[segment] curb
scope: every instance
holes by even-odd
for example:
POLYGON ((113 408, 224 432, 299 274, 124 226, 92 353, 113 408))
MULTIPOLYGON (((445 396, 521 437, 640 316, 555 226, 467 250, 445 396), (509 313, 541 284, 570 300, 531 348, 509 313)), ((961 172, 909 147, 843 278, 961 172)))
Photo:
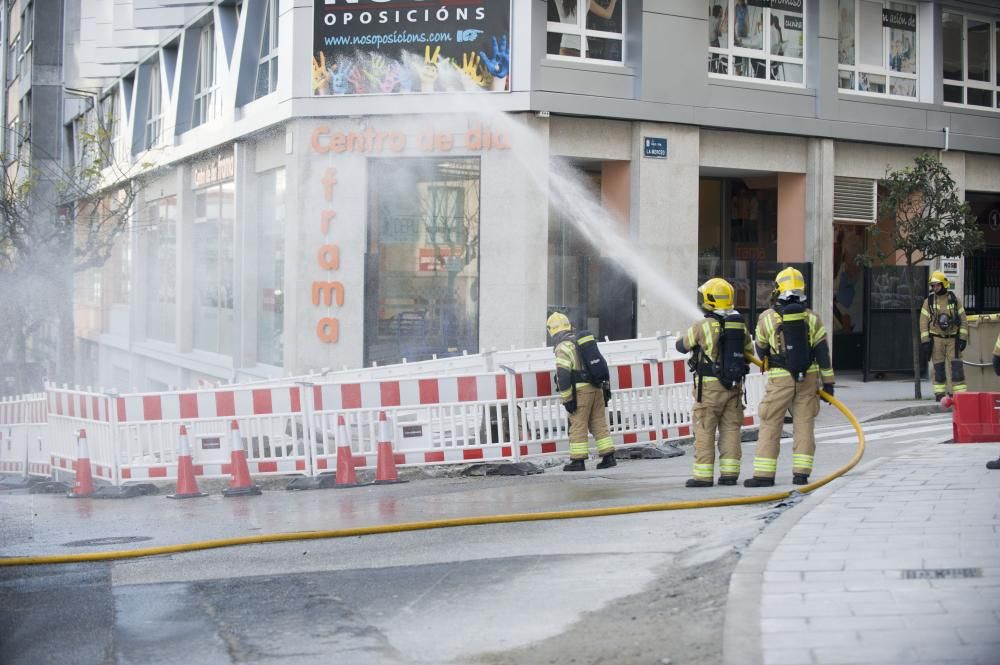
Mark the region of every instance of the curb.
POLYGON ((866 418, 860 422, 866 423, 897 418, 925 415, 935 415, 949 412, 937 403, 904 407, 899 408, 880 414, 866 418))
MULTIPOLYGON (((848 481, 843 476, 810 494, 799 504, 791 507, 784 515, 765 527, 741 556, 731 576, 724 620, 722 658, 723 665, 761 665, 763 661, 762 655, 760 610, 764 572, 771 555, 787 533, 818 504, 848 481)), ((862 475, 892 458, 882 457, 855 468, 853 475, 862 475)))

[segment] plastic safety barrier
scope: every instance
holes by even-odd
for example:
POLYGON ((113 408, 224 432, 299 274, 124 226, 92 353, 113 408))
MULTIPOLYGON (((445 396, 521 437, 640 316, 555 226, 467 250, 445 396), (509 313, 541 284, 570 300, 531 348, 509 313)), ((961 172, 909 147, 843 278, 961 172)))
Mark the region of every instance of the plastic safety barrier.
POLYGON ((957 443, 990 442, 1000 442, 1000 393, 992 392, 962 392, 954 394, 953 428, 954 440, 957 443))
MULTIPOLYGON (((230 476, 231 423, 237 420, 252 476, 297 475, 314 477, 333 471, 345 431, 355 467, 375 469, 377 462, 380 412, 388 415, 396 465, 450 464, 486 460, 518 461, 523 457, 568 452, 567 417, 555 388, 550 348, 545 370, 518 371, 505 367, 501 371, 454 376, 394 378, 356 382, 328 382, 290 386, 235 385, 195 391, 118 395, 51 386, 43 397, 44 461, 58 480, 75 474, 77 432, 87 430, 93 479, 116 486, 153 480, 176 481, 178 470, 178 438, 181 426, 187 427, 195 475, 206 479, 230 476), (342 416, 347 427, 337 428, 342 416)), ((685 361, 669 356, 611 365, 612 400, 607 408, 609 427, 618 447, 654 443, 690 435, 693 388, 685 361)), ((755 424, 765 377, 752 373, 747 379, 745 425, 755 424)), ((11 444, 11 456, 24 457, 25 446, 11 444)), ((640 344, 626 352, 638 355, 648 350, 640 344)))

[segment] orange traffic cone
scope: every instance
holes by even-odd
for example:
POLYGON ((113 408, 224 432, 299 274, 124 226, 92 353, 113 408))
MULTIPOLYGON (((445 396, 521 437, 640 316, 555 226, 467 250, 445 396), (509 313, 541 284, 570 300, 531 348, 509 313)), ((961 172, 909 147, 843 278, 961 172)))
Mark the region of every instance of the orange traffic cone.
POLYGON ((77 447, 78 451, 76 465, 76 477, 74 487, 67 495, 71 498, 86 498, 91 496, 94 492, 91 465, 89 454, 86 431, 82 429, 78 432, 77 447))
POLYGON ((231 476, 230 486, 221 493, 226 497, 257 495, 261 494, 260 488, 252 483, 250 476, 245 446, 239 430, 238 422, 234 419, 231 424, 231 476))
POLYGON ((390 484, 407 482, 399 479, 396 469, 390 434, 389 424, 384 411, 379 414, 379 439, 377 451, 378 455, 375 484, 390 484))
POLYGON ((199 491, 194 471, 191 450, 189 444, 186 427, 181 424, 179 435, 177 453, 178 457, 177 468, 177 482, 175 493, 165 497, 172 499, 182 499, 204 497, 208 495, 199 491))
POLYGON ((358 487, 359 483, 357 479, 353 461, 350 436, 344 417, 342 415, 338 417, 337 448, 337 463, 334 488, 358 487))

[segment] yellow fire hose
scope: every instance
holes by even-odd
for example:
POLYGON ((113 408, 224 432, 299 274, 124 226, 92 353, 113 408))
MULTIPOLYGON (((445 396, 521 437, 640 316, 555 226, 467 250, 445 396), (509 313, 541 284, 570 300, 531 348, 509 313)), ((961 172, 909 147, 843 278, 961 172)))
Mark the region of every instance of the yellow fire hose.
POLYGON ((819 390, 820 397, 837 408, 854 427, 858 438, 858 446, 851 460, 831 475, 792 491, 786 491, 746 497, 656 503, 614 507, 457 518, 343 529, 256 535, 127 550, 59 555, 48 555, 0 558, 0 566, 14 566, 95 562, 145 557, 243 545, 350 537, 465 526, 619 515, 647 512, 744 505, 779 501, 790 497, 794 492, 807 493, 819 488, 851 470, 862 458, 865 447, 865 439, 861 425, 846 406, 829 394, 819 390))

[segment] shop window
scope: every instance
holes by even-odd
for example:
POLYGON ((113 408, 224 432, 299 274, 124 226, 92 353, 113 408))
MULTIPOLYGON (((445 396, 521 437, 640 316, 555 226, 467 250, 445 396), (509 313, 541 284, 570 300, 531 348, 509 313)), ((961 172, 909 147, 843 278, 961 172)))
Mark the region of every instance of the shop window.
POLYGON ((194 330, 194 346, 199 349, 228 355, 232 349, 234 266, 234 186, 232 182, 228 182, 195 191, 194 246, 195 303, 194 330))
POLYGON ((805 19, 802 0, 708 0, 708 71, 710 75, 724 77, 788 83, 800 86, 804 84, 804 37, 805 19))
POLYGON ((944 12, 942 16, 942 69, 944 103, 994 109, 1000 108, 1000 64, 1000 21, 983 17, 967 16, 951 12, 944 12))
POLYGON ((608 63, 620 63, 624 62, 623 45, 624 24, 623 17, 625 0, 548 0, 547 51, 550 58, 590 61, 608 63))
POLYGON ((918 70, 917 65, 917 46, 918 24, 916 5, 910 3, 866 0, 839 0, 839 50, 838 87, 842 90, 861 93, 913 99, 917 97, 918 70))
POLYGON ((267 0, 263 25, 263 31, 260 46, 255 91, 255 99, 268 95, 276 90, 278 71, 278 36, 279 32, 277 0, 267 0))
POLYGON ((147 292, 146 296, 147 310, 146 321, 147 337, 172 343, 175 337, 177 234, 177 210, 176 197, 170 196, 154 201, 148 206, 146 223, 144 230, 146 248, 147 292))
POLYGON ((283 361, 283 287, 285 259, 285 197, 286 185, 284 168, 261 174, 258 185, 261 198, 259 207, 260 215, 258 221, 258 246, 257 359, 259 363, 281 366, 283 361))
POLYGON ((145 128, 145 135, 144 148, 149 149, 160 144, 162 139, 163 109, 162 104, 162 88, 159 61, 152 64, 149 70, 149 91, 147 112, 145 128))
POLYGON ((218 84, 216 76, 216 56, 214 28, 214 24, 209 24, 200 31, 197 71, 195 79, 193 112, 191 126, 196 127, 217 117, 218 95, 218 84))
POLYGON ((479 305, 479 241, 480 163, 478 158, 435 159, 370 160, 368 249, 366 259, 365 328, 365 362, 392 363, 404 358, 416 360, 478 351, 479 305))

